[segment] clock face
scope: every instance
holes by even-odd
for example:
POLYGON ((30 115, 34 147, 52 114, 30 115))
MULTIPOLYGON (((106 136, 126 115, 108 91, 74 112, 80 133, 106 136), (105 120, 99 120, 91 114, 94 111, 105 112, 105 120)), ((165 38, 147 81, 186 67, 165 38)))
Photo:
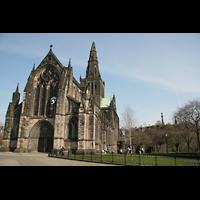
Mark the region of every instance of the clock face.
POLYGON ((54 104, 55 102, 54 98, 52 101, 51 99, 51 104, 54 104))
POLYGON ((56 97, 52 97, 50 102, 52 103, 50 104, 55 104, 56 100, 56 97))

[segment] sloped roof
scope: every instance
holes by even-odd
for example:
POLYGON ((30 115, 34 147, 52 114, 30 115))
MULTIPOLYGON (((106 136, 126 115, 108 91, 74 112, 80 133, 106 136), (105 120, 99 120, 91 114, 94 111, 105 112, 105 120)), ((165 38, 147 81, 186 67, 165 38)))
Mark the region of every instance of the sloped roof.
POLYGON ((102 98, 101 105, 102 108, 109 107, 110 107, 110 103, 112 102, 113 98, 102 98))

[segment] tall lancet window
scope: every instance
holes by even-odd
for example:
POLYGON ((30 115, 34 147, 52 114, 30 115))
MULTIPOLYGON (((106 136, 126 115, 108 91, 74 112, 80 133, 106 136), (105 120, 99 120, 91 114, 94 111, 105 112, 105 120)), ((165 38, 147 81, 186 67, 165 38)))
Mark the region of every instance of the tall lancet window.
POLYGON ((34 113, 32 114, 37 115, 38 115, 38 111, 39 97, 40 89, 39 84, 36 89, 35 87, 35 96, 34 109, 34 113))
POLYGON ((39 115, 44 115, 45 101, 46 92, 46 88, 45 84, 43 84, 40 89, 40 104, 39 115))

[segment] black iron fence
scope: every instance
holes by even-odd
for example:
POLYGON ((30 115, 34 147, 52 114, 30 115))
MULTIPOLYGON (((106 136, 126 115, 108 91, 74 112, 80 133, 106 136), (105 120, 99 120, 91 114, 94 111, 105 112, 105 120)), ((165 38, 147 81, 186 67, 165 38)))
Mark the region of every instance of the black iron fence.
POLYGON ((122 165, 143 166, 200 166, 199 159, 199 157, 195 159, 196 158, 189 158, 191 157, 185 158, 177 156, 179 155, 174 154, 173 156, 168 154, 160 155, 143 154, 143 155, 133 153, 129 154, 124 154, 110 153, 106 153, 94 154, 91 150, 91 153, 86 155, 85 156, 84 152, 81 154, 76 154, 75 152, 73 155, 71 150, 63 150, 65 151, 57 150, 52 150, 50 154, 49 152, 49 157, 55 157, 59 158, 77 160, 84 161, 88 161, 102 163, 118 164, 122 165))

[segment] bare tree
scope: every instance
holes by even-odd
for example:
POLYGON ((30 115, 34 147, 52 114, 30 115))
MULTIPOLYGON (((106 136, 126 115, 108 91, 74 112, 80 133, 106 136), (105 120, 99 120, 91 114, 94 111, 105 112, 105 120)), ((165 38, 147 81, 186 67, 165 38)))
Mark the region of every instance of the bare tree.
POLYGON ((156 151, 156 148, 158 153, 159 151, 159 150, 161 147, 165 142, 166 140, 164 135, 165 131, 166 130, 160 129, 159 129, 155 127, 156 128, 151 129, 149 132, 149 138, 152 144, 152 148, 154 144, 155 148, 156 151), (158 148, 158 144, 159 146, 160 148, 158 148))
POLYGON ((200 101, 198 100, 192 100, 194 101, 189 101, 189 103, 185 105, 186 106, 180 108, 174 113, 174 117, 177 121, 179 123, 184 123, 185 127, 191 132, 195 132, 197 139, 197 148, 200 149, 200 129, 200 101))
POLYGON ((180 144, 184 141, 183 132, 183 130, 181 124, 174 124, 176 125, 168 126, 167 131, 169 140, 168 138, 168 142, 173 144, 176 148, 176 151, 179 152, 179 148, 180 144))
POLYGON ((183 129, 183 136, 184 140, 187 144, 188 149, 187 147, 189 153, 190 150, 190 144, 192 140, 194 137, 194 132, 192 132, 187 129, 183 129))
POLYGON ((149 138, 146 132, 144 131, 135 131, 133 135, 133 139, 132 142, 135 147, 140 146, 141 146, 145 145, 149 143, 149 139, 148 141, 149 138))
POLYGON ((136 120, 135 116, 135 112, 131 107, 131 106, 127 104, 124 108, 124 110, 121 114, 122 120, 122 124, 123 126, 127 131, 129 135, 130 139, 130 147, 132 151, 131 142, 131 127, 132 129, 135 125, 136 120))

